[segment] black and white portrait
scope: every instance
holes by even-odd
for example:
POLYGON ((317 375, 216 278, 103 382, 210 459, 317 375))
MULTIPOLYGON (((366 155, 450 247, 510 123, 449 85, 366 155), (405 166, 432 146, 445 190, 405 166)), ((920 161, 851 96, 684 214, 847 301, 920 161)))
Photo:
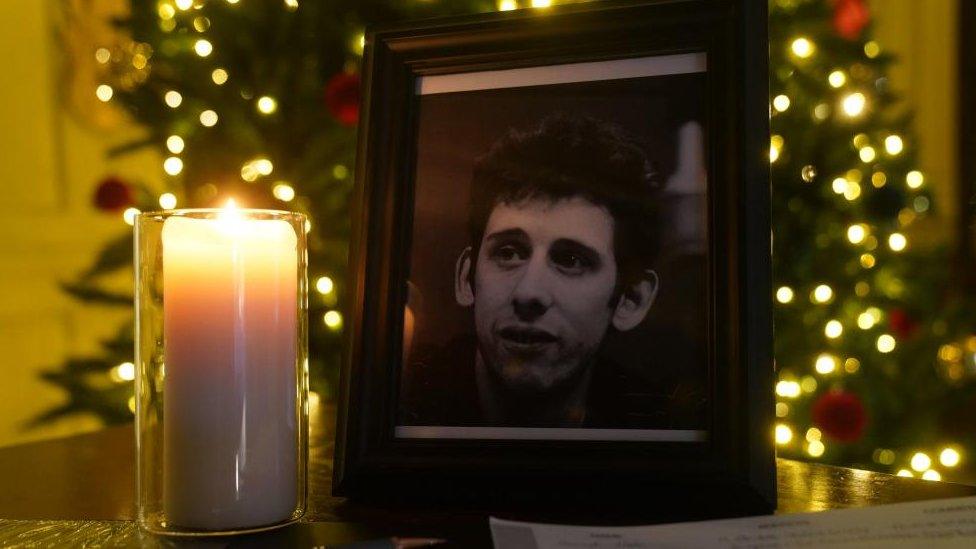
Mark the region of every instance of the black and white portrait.
POLYGON ((703 441, 707 438, 710 409, 708 374, 707 186, 706 61, 704 53, 420 77, 417 87, 418 117, 414 200, 400 370, 396 436, 400 438, 449 438, 703 441))

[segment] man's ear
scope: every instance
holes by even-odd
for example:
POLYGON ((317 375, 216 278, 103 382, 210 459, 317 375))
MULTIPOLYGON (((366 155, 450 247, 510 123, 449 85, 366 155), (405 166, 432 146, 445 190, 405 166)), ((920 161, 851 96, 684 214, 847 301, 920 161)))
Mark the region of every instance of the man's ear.
POLYGON ((657 274, 652 270, 647 270, 641 280, 635 284, 625 288, 618 300, 613 313, 612 324, 619 331, 626 331, 634 328, 644 320, 656 297, 659 287, 659 280, 657 274))
POLYGON ((455 276, 455 298, 457 303, 462 306, 467 307, 474 305, 474 293, 471 285, 472 253, 472 248, 469 246, 464 249, 459 256, 456 263, 455 276))

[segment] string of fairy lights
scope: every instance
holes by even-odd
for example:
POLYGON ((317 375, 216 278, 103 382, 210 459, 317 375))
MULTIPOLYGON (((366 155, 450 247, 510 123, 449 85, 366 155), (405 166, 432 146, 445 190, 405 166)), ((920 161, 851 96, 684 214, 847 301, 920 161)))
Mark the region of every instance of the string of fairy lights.
MULTIPOLYGON (((830 190, 840 200, 854 203, 861 198, 864 185, 880 188, 896 182, 879 166, 881 159, 899 157, 906 149, 905 138, 895 133, 872 136, 858 132, 851 135, 850 145, 856 153, 857 164, 829 179, 830 190)), ((802 429, 790 424, 791 402, 814 393, 822 382, 813 375, 796 376, 785 370, 775 385, 777 422, 773 435, 778 447, 800 444, 807 455, 818 459, 827 449, 823 433, 815 425, 802 429)), ((824 75, 828 88, 837 92, 833 98, 815 103, 810 114, 814 123, 823 123, 835 115, 854 124, 872 111, 871 91, 856 84, 864 67, 855 64, 848 68, 832 68, 824 75)), ((202 5, 198 0, 162 0, 157 4, 158 26, 164 32, 173 32, 181 23, 196 32, 187 44, 200 59, 210 59, 216 46, 206 37, 212 23, 207 17, 193 13, 202 5)), ((940 481, 941 477, 930 454, 936 456, 941 467, 954 468, 963 460, 960 447, 950 444, 932 451, 918 450, 899 457, 893 449, 878 448, 873 455, 874 462, 894 468, 896 461, 905 464, 896 475, 940 481)), ((909 248, 908 238, 900 231, 885 233, 863 221, 851 222, 844 234, 849 245, 859 251, 858 264, 867 271, 878 267, 878 248, 883 245, 896 254, 909 248)), ((886 355, 898 347, 897 337, 879 329, 885 315, 879 307, 868 304, 850 318, 831 318, 822 325, 825 340, 838 340, 851 330, 874 331, 875 351, 886 355)), ((243 161, 239 175, 244 182, 270 181, 270 192, 274 198, 286 204, 297 198, 294 186, 287 180, 271 178, 276 169, 271 157, 261 155, 243 161)), ((814 306, 824 306, 838 298, 834 289, 827 283, 816 284, 808 290, 783 285, 774 290, 774 301, 781 307, 790 307, 804 295, 814 306)), ((813 372, 822 377, 857 373, 861 366, 859 359, 824 352, 814 357, 813 372)), ((172 133, 163 144, 167 154, 161 167, 169 177, 178 178, 185 168, 181 156, 187 149, 187 137, 172 133)), ((817 54, 817 44, 809 37, 799 36, 787 41, 788 55, 798 67, 805 67, 817 54)), ((911 206, 898 213, 898 224, 904 228, 929 209, 929 200, 921 193, 911 199, 911 206)), ((500 12, 525 8, 548 8, 553 0, 498 0, 495 6, 500 12)), ((123 60, 141 74, 148 70, 152 53, 148 47, 138 47, 123 60)), ((786 92, 770 99, 771 118, 799 108, 786 92)), ((252 99, 258 116, 272 116, 278 109, 278 98, 265 94, 252 99)), ((790 146, 781 134, 770 137, 769 162, 774 165, 790 146)), ((959 363, 964 351, 956 344, 943 345, 938 358, 951 367, 959 363)), ((111 369, 110 376, 116 382, 131 382, 136 375, 133 363, 125 362, 111 369)), ((327 273, 317 276, 312 287, 323 297, 333 296, 337 285, 327 273)), ((170 110, 187 109, 180 90, 164 90, 160 99, 170 110)), ((196 116, 201 128, 212 128, 220 122, 220 115, 212 108, 201 108, 196 116)), ((911 193, 924 187, 925 175, 915 168, 905 174, 903 184, 911 193)), ((214 86, 233 85, 233 77, 225 67, 215 66, 208 73, 214 86)), ((322 322, 332 331, 342 330, 344 320, 340 311, 331 308, 322 314, 322 322)), ((97 100, 111 102, 116 92, 109 83, 100 83, 95 90, 97 100)), ((158 195, 160 209, 176 209, 179 199, 172 191, 158 195)), ((807 164, 800 169, 801 180, 811 185, 817 181, 817 167, 807 164)), ((349 38, 350 51, 361 56, 365 36, 360 32, 349 38)), ((863 43, 863 55, 874 60, 882 51, 874 40, 863 43)), ((866 281, 858 281, 854 288, 855 295, 865 301, 873 290, 866 281)), ((117 60, 107 48, 98 48, 95 61, 104 65, 117 60)), ((350 175, 347 167, 340 164, 333 167, 333 176, 342 181, 350 175)), ((139 209, 132 207, 122 213, 123 220, 131 226, 139 209)), ((299 8, 299 0, 282 0, 282 7, 290 12, 299 8)), ((222 0, 233 7, 243 0, 222 0)), ((967 343, 976 353, 976 337, 967 343)), ((134 397, 128 404, 134 409, 134 397)))
MULTIPOLYGON (((874 137, 858 132, 851 136, 850 146, 856 153, 857 165, 829 180, 830 190, 842 200, 855 203, 862 195, 862 186, 869 184, 879 189, 892 182, 881 166, 884 158, 895 158, 906 150, 905 140, 894 132, 874 137)), ((796 376, 785 370, 776 384, 776 416, 780 418, 774 429, 774 440, 780 447, 799 443, 807 455, 817 459, 827 451, 823 432, 813 425, 801 430, 802 439, 794 432, 798 429, 789 423, 791 412, 790 402, 815 392, 821 382, 813 375, 796 376)), ((827 86, 837 92, 833 102, 826 99, 815 104, 810 114, 815 124, 824 122, 835 112, 848 122, 854 123, 869 113, 872 107, 870 91, 857 87, 843 68, 833 68, 826 75, 827 86)), ((863 270, 871 270, 878 266, 877 249, 884 243, 892 253, 905 251, 909 244, 907 237, 897 229, 886 234, 866 222, 858 221, 850 224, 843 233, 848 244, 859 251, 858 263, 863 270)), ((831 318, 823 324, 823 333, 826 340, 839 340, 847 329, 878 330, 874 337, 876 352, 886 354, 893 352, 899 343, 893 334, 879 330, 884 314, 877 306, 867 304, 850 318, 831 318)), ((906 466, 897 469, 896 475, 938 481, 942 478, 930 454, 937 455, 938 464, 946 468, 956 467, 963 460, 959 445, 948 444, 933 451, 918 450, 905 453, 900 461, 906 466)), ((779 307, 790 307, 804 292, 814 306, 828 305, 837 297, 834 289, 826 283, 818 283, 807 292, 784 285, 775 289, 774 298, 779 307)), ((855 357, 843 358, 829 352, 822 352, 813 359, 813 372, 822 377, 857 373, 862 363, 855 357)), ((812 39, 801 35, 788 41, 788 55, 797 67, 805 67, 805 63, 816 55, 817 47, 812 39)), ((898 226, 905 227, 929 209, 929 199, 919 193, 911 199, 912 208, 903 208, 897 216, 898 226)), ((795 107, 788 94, 784 93, 774 96, 770 103, 770 116, 775 117, 795 107)), ((770 139, 769 162, 775 165, 789 145, 782 135, 773 134, 770 139)), ((893 449, 877 448, 871 456, 876 463, 894 468, 899 456, 893 449)), ((907 172, 902 183, 911 193, 924 187, 925 177, 921 171, 914 169, 907 172)), ((807 164, 800 169, 800 179, 808 185, 816 181, 817 167, 807 164)), ((863 55, 872 60, 882 53, 880 45, 872 40, 863 44, 863 55)), ((865 302, 873 290, 866 281, 857 281, 854 287, 854 294, 865 302)), ((944 346, 939 355, 962 354, 956 346, 944 346)), ((864 68, 856 64, 850 70, 864 72, 864 68)))

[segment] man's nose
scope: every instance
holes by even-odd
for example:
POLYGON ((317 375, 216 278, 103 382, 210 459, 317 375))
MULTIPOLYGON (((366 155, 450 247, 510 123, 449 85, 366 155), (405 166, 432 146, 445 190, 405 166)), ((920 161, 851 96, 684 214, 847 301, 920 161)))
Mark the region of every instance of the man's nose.
POLYGON ((544 256, 533 256, 526 265, 517 283, 512 295, 514 312, 521 321, 532 321, 543 315, 552 304, 551 283, 548 276, 548 267, 544 256))

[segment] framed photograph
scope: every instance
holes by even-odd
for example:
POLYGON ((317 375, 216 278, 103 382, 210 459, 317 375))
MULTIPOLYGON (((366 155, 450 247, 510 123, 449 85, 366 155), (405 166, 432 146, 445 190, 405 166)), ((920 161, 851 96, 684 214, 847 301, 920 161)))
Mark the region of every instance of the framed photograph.
POLYGON ((600 3, 421 22, 367 33, 364 102, 357 170, 358 207, 351 265, 353 288, 350 355, 342 376, 334 487, 336 494, 370 498, 409 494, 448 499, 486 499, 497 493, 557 501, 686 503, 742 512, 763 512, 775 508, 771 339, 766 23, 764 2, 737 0, 600 3))

